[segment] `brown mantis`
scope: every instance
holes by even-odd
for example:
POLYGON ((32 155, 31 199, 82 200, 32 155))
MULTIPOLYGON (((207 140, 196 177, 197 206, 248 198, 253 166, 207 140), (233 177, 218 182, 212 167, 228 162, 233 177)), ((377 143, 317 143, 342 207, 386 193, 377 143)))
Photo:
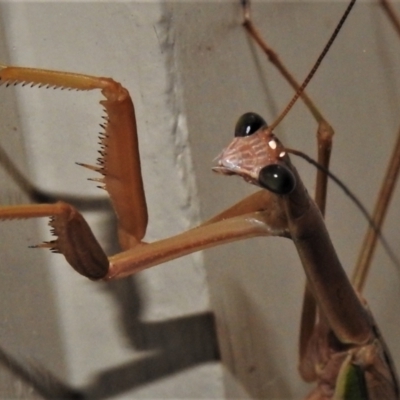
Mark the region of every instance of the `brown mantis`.
MULTIPOLYGON (((255 361, 257 362, 250 362, 250 364, 254 364, 253 367, 253 372, 254 370, 256 371, 256 375, 261 373, 262 372, 257 369, 263 367, 260 367, 261 363, 259 365, 258 360, 255 361)), ((256 386, 258 385, 253 386, 253 388, 252 390, 250 384, 250 392, 254 393, 253 394, 257 393, 257 390, 261 390, 261 394, 263 389, 261 386, 256 386), (255 392, 252 392, 253 389, 255 392)), ((271 376, 271 380, 275 380, 274 379, 279 381, 279 380, 281 376, 280 374, 276 374, 276 377, 271 376)), ((251 271, 247 270, 246 271, 246 278, 248 279, 251 275, 251 271)), ((217 139, 222 141, 221 142, 225 143, 226 139, 225 137, 222 137, 217 139)), ((214 148, 214 144, 215 144, 215 148, 219 149, 224 146, 223 145, 219 146, 216 144, 214 142, 213 146, 214 148)), ((232 283, 237 285, 236 279, 232 278, 230 278, 232 283)), ((200 49, 199 51, 200 53, 202 43, 200 42, 198 45, 200 49)), ((260 301, 264 302, 266 300, 262 299, 264 300, 257 300, 257 304, 260 301)), ((211 52, 213 49, 209 50, 207 48, 203 48, 206 49, 203 51, 206 51, 207 50, 211 52)), ((305 130, 298 127, 297 126, 297 130, 299 131, 301 130, 305 130)), ((255 299, 251 298, 250 297, 251 302, 255 301, 255 299)), ((263 240, 262 245, 263 249, 265 245, 263 240)), ((295 347, 297 343, 293 343, 293 347, 295 347)), ((211 130, 218 131, 218 129, 209 129, 211 130)), ((337 131, 339 132, 340 130, 335 126, 337 131)), ((236 350, 232 353, 235 354, 235 352, 239 351, 240 350, 236 350)), ((248 372, 250 375, 250 367, 247 368, 249 368, 248 372)), ((232 202, 232 198, 230 198, 230 202, 232 202)), ((268 252, 270 258, 270 256, 271 252, 268 252)), ((296 364, 293 364, 293 369, 295 369, 294 365, 296 364)), ((280 332, 280 329, 278 329, 277 332, 280 332)), ((221 106, 223 110, 223 103, 221 106)), ((235 67, 237 68, 237 66, 235 63, 235 67)), ((206 130, 203 128, 202 126, 202 130, 206 130)), ((240 261, 242 261, 241 264, 243 263, 243 260, 240 261)), ((248 388, 248 387, 246 384, 245 386, 248 388)), ((292 147, 295 147, 293 144, 292 147)), ((288 392, 283 392, 283 393, 287 393, 288 392)), ((220 112, 217 114, 220 114, 221 110, 220 112)), ((239 113, 242 111, 238 111, 239 113)), ((242 302, 242 306, 243 308, 243 304, 242 302)), ((206 43, 208 42, 206 41, 205 41, 206 43)), ((243 90, 241 91, 246 91, 244 90, 243 90)), ((240 105, 236 106, 239 107, 239 106, 240 105)), ((225 136, 223 135, 222 135, 220 136, 225 136)), ((229 196, 232 197, 232 195, 229 196)), ((285 284, 287 284, 286 281, 285 284)), ((254 296, 254 295, 255 294, 251 295, 254 296)), ((253 309, 253 307, 250 308, 253 309)), ((264 352, 263 352, 261 353, 266 353, 264 352)), ((201 38, 200 36, 200 38, 199 41, 201 38)), ((265 330, 264 333, 265 335, 265 330)), ((192 118, 194 118, 193 116, 192 118)), ((213 119, 212 117, 211 119, 213 119)), ((303 140, 302 138, 301 140, 303 140)), ((217 211, 216 209, 215 211, 217 211)), ((250 266, 249 268, 251 268, 250 266)), ((276 285, 275 283, 274 285, 276 285)), ((279 325, 278 323, 277 325, 279 325)), ((281 394, 282 395, 282 391, 281 394)), ((197 120, 196 121, 197 123, 197 120)), ((264 287, 265 289, 265 286, 264 287)), ((256 308, 257 310, 257 307, 256 308)), ((254 377, 254 374, 253 375, 254 377)))

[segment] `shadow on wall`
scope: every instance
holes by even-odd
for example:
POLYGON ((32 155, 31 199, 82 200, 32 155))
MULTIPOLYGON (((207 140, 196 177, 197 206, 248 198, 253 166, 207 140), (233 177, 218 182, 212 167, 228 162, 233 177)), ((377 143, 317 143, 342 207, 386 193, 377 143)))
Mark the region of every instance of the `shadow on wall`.
MULTIPOLYGON (((118 304, 120 312, 121 329, 125 334, 134 350, 152 352, 149 356, 99 373, 88 387, 83 387, 78 391, 67 386, 42 367, 37 367, 18 361, 0 348, 0 364, 13 378, 13 385, 18 382, 29 391, 29 387, 34 391, 29 398, 37 398, 37 394, 47 398, 56 398, 77 399, 81 398, 106 399, 194 366, 219 359, 219 355, 213 315, 208 312, 160 322, 149 323, 141 321, 141 312, 143 305, 136 278, 132 278, 104 283, 105 288, 118 304)), ((109 217, 107 225, 109 234, 107 240, 114 252, 118 251, 116 240, 116 221, 108 199, 61 195, 55 196, 35 188, 18 170, 4 149, 0 148, 0 164, 16 182, 21 182, 20 187, 32 202, 51 202, 62 200, 81 210, 107 210, 109 217)))

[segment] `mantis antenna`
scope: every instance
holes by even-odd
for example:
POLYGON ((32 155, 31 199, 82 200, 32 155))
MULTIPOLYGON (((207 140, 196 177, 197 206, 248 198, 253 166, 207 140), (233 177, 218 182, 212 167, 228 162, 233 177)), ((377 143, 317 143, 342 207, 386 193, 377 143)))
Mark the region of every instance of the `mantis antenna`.
POLYGON ((285 117, 302 94, 310 81, 315 74, 334 41, 351 11, 356 1, 357 0, 352 0, 349 4, 329 40, 325 46, 323 50, 317 59, 313 67, 303 82, 300 86, 291 100, 283 111, 274 122, 270 125, 269 130, 271 131, 279 125, 279 124, 285 117))

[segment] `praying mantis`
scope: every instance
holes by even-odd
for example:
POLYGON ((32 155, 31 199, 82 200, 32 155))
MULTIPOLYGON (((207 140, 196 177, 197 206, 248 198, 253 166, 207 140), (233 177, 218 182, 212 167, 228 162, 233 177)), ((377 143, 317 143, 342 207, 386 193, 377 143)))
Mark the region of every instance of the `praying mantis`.
MULTIPOLYGON (((268 250, 266 246, 269 246, 265 242, 269 240, 262 239, 262 242, 257 240, 255 246, 262 249, 262 254, 267 253, 268 265, 266 261, 262 260, 263 255, 259 255, 260 253, 250 249, 246 253, 244 253, 245 244, 238 244, 238 255, 232 257, 237 259, 241 273, 237 277, 231 270, 235 271, 235 267, 230 259, 227 259, 226 255, 222 258, 224 266, 220 267, 217 262, 214 261, 213 257, 217 257, 215 251, 212 251, 211 255, 207 256, 207 263, 210 265, 209 270, 211 278, 210 280, 216 285, 216 288, 212 290, 218 304, 221 306, 221 310, 226 314, 227 319, 236 318, 228 315, 233 312, 231 309, 237 308, 230 305, 227 309, 221 306, 221 301, 227 302, 229 298, 229 292, 232 290, 232 292, 235 293, 232 300, 240 304, 236 304, 238 311, 242 311, 245 316, 251 315, 253 320, 258 314, 257 312, 259 310, 260 304, 270 303, 266 306, 268 311, 269 307, 275 311, 272 311, 271 314, 265 313, 272 318, 274 317, 277 318, 276 323, 268 323, 266 328, 263 323, 261 326, 258 326, 257 332, 254 332, 253 329, 246 329, 249 323, 251 327, 254 321, 249 321, 246 319, 246 323, 238 323, 236 322, 238 331, 243 333, 244 328, 248 334, 244 335, 244 344, 234 348, 232 351, 232 358, 238 355, 242 356, 241 359, 238 361, 238 365, 240 365, 238 374, 240 377, 239 381, 244 387, 249 392, 254 396, 270 391, 270 393, 275 393, 275 395, 271 395, 277 397, 277 393, 284 398, 289 397, 290 394, 300 389, 292 386, 283 378, 284 374, 280 372, 283 363, 287 369, 294 372, 296 370, 296 362, 291 362, 289 367, 287 366, 289 359, 293 360, 293 354, 296 354, 296 351, 289 351, 294 349, 297 346, 297 339, 292 340, 285 338, 285 345, 266 344, 251 350, 247 346, 256 346, 253 341, 259 336, 262 336, 263 341, 267 340, 266 336, 269 336, 270 341, 272 339, 272 343, 277 340, 276 337, 279 336, 279 339, 284 336, 285 330, 294 330, 293 325, 296 325, 291 317, 286 314, 291 313, 293 306, 289 305, 290 309, 284 312, 280 311, 280 305, 276 304, 278 302, 274 300, 267 301, 265 296, 273 298, 270 293, 273 286, 278 288, 278 292, 286 291, 289 296, 293 296, 293 298, 284 301, 290 304, 290 301, 296 302, 298 295, 294 295, 295 289, 290 285, 296 285, 296 280, 298 280, 298 288, 301 286, 300 278, 291 278, 292 282, 285 276, 296 272, 294 272, 296 268, 294 266, 292 270, 269 272, 270 275, 265 270, 272 271, 273 269, 269 264, 271 261, 270 258, 275 256, 271 256, 272 252, 276 250, 276 246, 286 246, 286 243, 282 244, 282 240, 274 243, 271 250, 268 250), (221 287, 218 283, 220 279, 227 280, 227 284, 221 293, 222 299, 217 297, 215 292, 221 291, 221 287), (290 321, 289 327, 287 328, 280 324, 281 318, 279 318, 280 315, 277 314, 285 314, 284 319, 290 321), (254 290, 254 285, 251 281, 252 274, 254 274, 258 271, 257 278, 255 278, 255 281, 260 284, 260 288, 254 290), (275 366, 271 367, 268 363, 265 362, 265 358, 271 358, 275 360, 275 366), (262 266, 260 271, 251 270, 256 267, 253 267, 253 264, 260 263, 262 266), (285 352, 278 357, 275 357, 275 351, 279 350, 285 352), (253 361, 245 356, 249 356, 253 352, 256 354, 253 361), (276 327, 276 334, 271 333, 270 325, 276 327), (250 255, 257 254, 256 258, 257 262, 250 259, 250 255), (269 374, 264 374, 265 369, 270 369, 269 374), (245 290, 244 287, 245 283, 251 286, 245 290), (243 268, 244 263, 247 265, 247 268, 243 268), (260 378, 263 377, 264 383, 262 383, 260 378), (276 274, 282 273, 283 275, 276 276, 276 274), (218 277, 218 274, 227 275, 218 277), (260 361, 257 356, 264 359, 260 361), (265 376, 269 377, 268 380, 265 380, 265 376), (242 296, 238 296, 238 293, 242 293, 242 296), (276 283, 275 278, 280 284, 276 283), (246 254, 246 257, 243 256, 243 254, 246 254)), ((229 130, 226 127, 227 122, 223 118, 229 119, 229 116, 231 114, 233 115, 232 122, 243 112, 243 110, 254 109, 254 105, 251 108, 250 103, 247 104, 243 98, 243 93, 250 91, 251 96, 249 101, 254 101, 256 95, 255 95, 255 90, 259 85, 241 84, 237 98, 240 98, 242 100, 233 106, 236 109, 229 112, 224 109, 225 106, 224 102, 220 100, 224 97, 218 92, 218 85, 211 78, 216 79, 216 81, 222 80, 221 86, 227 86, 231 89, 232 85, 237 84, 238 76, 245 76, 251 75, 249 68, 251 55, 248 48, 246 49, 248 57, 244 57, 242 53, 236 48, 237 41, 231 39, 235 46, 235 49, 239 53, 238 58, 244 58, 246 62, 246 68, 241 69, 234 54, 231 53, 224 66, 232 68, 233 75, 232 82, 227 82, 229 74, 224 73, 224 79, 216 76, 214 78, 212 72, 213 70, 207 63, 213 54, 222 58, 222 54, 219 54, 220 49, 225 48, 228 45, 228 50, 230 45, 223 41, 222 37, 226 38, 221 32, 225 34, 232 31, 233 21, 231 25, 229 23, 218 25, 216 21, 214 22, 213 16, 215 18, 220 15, 222 11, 220 11, 217 14, 215 10, 210 10, 209 13, 206 13, 208 7, 202 6, 202 12, 208 16, 205 20, 209 24, 203 25, 202 28, 209 33, 212 31, 209 26, 219 27, 219 31, 217 28, 213 31, 213 41, 207 40, 207 37, 199 35, 197 38, 196 46, 191 48, 197 50, 186 54, 185 58, 183 58, 187 63, 196 61, 193 59, 193 54, 197 54, 199 59, 197 59, 209 67, 206 69, 203 67, 211 76, 208 75, 202 75, 201 80, 193 81, 193 85, 188 88, 186 85, 192 80, 185 75, 183 79, 188 105, 192 104, 193 101, 190 96, 193 96, 191 90, 197 89, 206 92, 214 85, 217 87, 217 93, 210 92, 210 94, 204 96, 205 99, 203 104, 196 104, 196 107, 200 109, 194 114, 188 113, 188 124, 195 127, 191 134, 192 146, 199 145, 199 149, 204 146, 204 143, 211 143, 212 148, 217 149, 217 152, 211 152, 214 156, 227 142, 225 134, 219 134, 223 128, 225 133, 227 129, 229 132, 234 128, 229 130), (210 126, 207 128, 199 121, 199 115, 206 115, 208 117, 204 119, 208 122, 217 121, 223 125, 223 127, 210 126), (215 107, 209 107, 212 103, 211 100, 207 101, 207 99, 217 98, 218 106, 217 110, 215 107), (212 139, 210 141, 205 140, 205 133, 212 133, 212 139)), ((217 183, 213 184, 212 190, 207 186, 202 188, 199 192, 212 193, 212 198, 209 202, 216 203, 216 198, 220 204, 218 204, 218 210, 214 208, 211 214, 224 207, 224 205, 228 206, 236 196, 231 192, 226 193, 218 191, 215 186, 221 186, 219 182, 221 182, 219 177, 210 177, 209 180, 211 181, 215 179, 217 183), (229 197, 226 199, 223 196, 229 197)), ((311 7, 307 7, 306 11, 304 9, 300 12, 308 15, 313 20, 313 24, 317 19, 315 15, 321 15, 324 7, 318 6, 319 10, 315 11, 314 18, 312 18, 312 13, 311 7)), ((298 125, 294 129, 296 132, 314 132, 315 128, 304 128, 298 125)), ((177 5, 173 11, 177 12, 177 16, 180 12, 188 17, 187 13, 190 8, 188 4, 187 8, 183 7, 179 10, 177 5)), ((364 133, 368 129, 369 132, 376 132, 378 129, 371 126, 371 120, 368 120, 368 127, 361 130, 364 138, 364 133)), ((386 121, 378 124, 379 128, 388 126, 389 117, 378 116, 386 121)), ((349 143, 348 137, 341 137, 341 134, 338 134, 335 138, 337 141, 344 140, 347 147, 349 143)), ((202 158, 200 151, 197 153, 195 151, 195 166, 199 168, 199 165, 196 165, 201 161, 196 158, 202 158)), ((233 185, 233 188, 238 188, 239 186, 243 186, 242 182, 228 182, 223 184, 233 185)), ((334 124, 337 132, 347 131, 351 130, 346 126, 346 128, 338 128, 336 122, 334 124)), ((343 39, 347 46, 351 46, 354 41, 349 39, 348 36, 345 39, 343 39)), ((346 170, 345 175, 351 174, 353 172, 359 177, 360 172, 354 169, 355 171, 346 170)), ((255 101, 257 107, 261 107, 254 110, 262 113, 264 106, 260 106, 258 101, 255 101)), ((206 166, 209 165, 210 156, 204 157, 204 160, 201 160, 206 166)), ((229 90, 229 96, 226 99, 226 102, 229 103, 232 97, 235 98, 232 91, 229 90)), ((195 35, 193 32, 190 34, 190 32, 185 31, 186 35, 183 34, 178 36, 191 38, 191 35, 195 35)), ((234 345, 238 344, 235 338, 235 334, 231 332, 231 339, 234 345)), ((339 42, 335 47, 339 53, 340 48, 343 48, 343 42, 339 42)), ((394 129, 387 128, 389 135, 396 131, 396 127, 393 121, 394 129)), ((296 134, 298 136, 301 143, 305 140, 303 135, 299 133, 296 134)), ((288 19, 293 18, 293 14, 290 14, 295 11, 292 10, 286 16, 288 19)), ((345 85, 346 90, 342 89, 345 97, 350 84, 345 85)), ((351 129, 352 139, 357 132, 357 129, 351 129)), ((345 207, 343 204, 339 205, 340 215, 345 207)), ((288 140, 291 136, 290 132, 292 129, 287 129, 288 140)), ((396 353, 396 350, 393 350, 393 343, 389 343, 393 353, 396 353)), ((293 41, 293 36, 296 36, 296 39, 301 34, 294 33, 291 39, 293 41)), ((289 265, 289 262, 286 261, 281 262, 281 265, 289 265)), ((334 89, 342 92, 335 85, 338 85, 337 81, 334 85, 334 89)), ((367 54, 376 54, 368 48, 367 54)), ((347 76, 350 72, 350 67, 345 69, 347 76)), ((285 250, 281 252, 287 253, 289 244, 287 247, 283 247, 285 250)), ((281 17, 285 14, 283 12, 276 11, 281 17)), ((322 79, 320 72, 315 79, 322 79)), ((290 7, 284 7, 286 13, 290 10, 290 7)), ((271 10, 267 10, 266 15, 272 14, 271 10)), ((282 94, 281 95, 284 99, 288 98, 289 96, 282 94)), ((241 390, 240 385, 232 390, 241 390)), ((325 96, 330 96, 324 91, 323 98, 325 99, 325 96)), ((196 9, 192 9, 193 15, 196 15, 196 9)), ((342 36, 349 35, 349 29, 342 36)), ((192 73, 191 68, 183 69, 192 73)), ((325 72, 329 76, 332 75, 332 72, 325 72)), ((244 34, 238 30, 236 33, 242 35, 244 34)), ((281 104, 284 103, 284 101, 275 100, 281 104)), ((298 315, 298 309, 292 311, 298 315)), ((389 291, 388 286, 385 286, 385 291, 389 291)), ((383 163, 376 161, 377 166, 383 163)), ((243 40, 243 43, 248 46, 250 45, 243 40)), ((336 153, 342 151, 342 149, 334 151, 336 153)), ((392 320, 394 317, 391 315, 388 318, 392 320)), ((291 147, 297 147, 291 142, 291 147)), ((311 26, 311 22, 304 25, 311 26)), ((379 147, 383 147, 383 143, 380 143, 379 147)), ((355 223, 348 224, 353 227, 355 223)), ((330 10, 325 15, 330 15, 330 10)), ((339 107, 336 102, 334 107, 339 107)), ((393 276, 388 280, 393 281, 393 276)), ((298 276, 302 276, 302 270, 298 276)), ((305 69, 309 67, 309 64, 306 65, 305 69)), ((205 183, 199 183, 200 185, 205 185, 205 183)), ((343 239, 344 242, 348 241, 347 239, 343 239)), ((319 35, 312 34, 313 37, 319 35)), ((360 50, 362 46, 359 46, 358 50, 360 50)), ((365 63, 365 59, 363 58, 363 64, 365 63)), ((329 64, 329 59, 325 64, 329 64)), ((259 75, 254 74, 259 79, 259 75)), ((329 214, 327 218, 329 224, 329 214)), ((393 275, 393 270, 389 269, 393 275)), ((385 332, 385 337, 389 341, 385 332)), ((360 95, 358 89, 358 98, 360 95)), ((349 107, 343 107, 348 110, 349 107)), ((345 264, 347 264, 346 261, 342 261, 345 264)), ((356 165, 359 166, 358 160, 356 165)), ((344 200, 343 203, 347 202, 347 200, 344 200)), ((374 151, 377 149, 375 145, 374 151)), ((351 152, 353 156, 355 152, 351 152)), ((298 290, 297 292, 300 293, 301 290, 298 290)), ((377 10, 374 10, 374 15, 377 10)), ((235 16, 233 11, 232 16, 235 16)), ((279 52, 282 52, 279 47, 279 52)), ((331 55, 331 57, 334 58, 334 55, 331 55)), ((295 122, 298 124, 300 123, 298 121, 295 122)), ((363 172, 367 167, 364 167, 363 172)), ((372 183, 367 186, 372 186, 372 183)), ((343 226, 341 221, 340 226, 343 226)), ((346 257, 341 255, 341 258, 346 257)), ((308 46, 312 48, 315 46, 308 46)), ((296 54, 298 56, 298 49, 296 54)), ((186 64, 190 66, 193 64, 186 64)), ((341 109, 343 113, 345 110, 341 109)), ((262 14, 262 10, 259 11, 262 14)), ((312 86, 310 90, 312 92, 312 86)), ((361 97, 367 97, 367 95, 361 97)), ((293 111, 295 115, 296 111, 293 111)), ((203 182, 201 179, 199 182, 203 182)), ((223 250, 226 253, 226 249, 223 250)), ((230 249, 228 253, 231 253, 230 249)), ((355 81, 351 80, 352 83, 355 81)), ((378 123, 374 120, 373 122, 378 123)), ((231 8, 229 10, 234 10, 231 8)), ((325 104, 323 100, 322 103, 325 104)), ((216 204, 213 204, 216 207, 216 204)))

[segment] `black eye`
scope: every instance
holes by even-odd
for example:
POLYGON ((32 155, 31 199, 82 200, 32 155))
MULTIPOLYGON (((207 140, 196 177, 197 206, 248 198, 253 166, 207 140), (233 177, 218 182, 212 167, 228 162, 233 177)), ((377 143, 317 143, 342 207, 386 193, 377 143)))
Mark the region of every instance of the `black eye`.
POLYGON ((288 194, 293 191, 296 185, 296 180, 292 172, 287 168, 281 165, 277 164, 271 164, 261 169, 259 175, 259 184, 263 187, 275 193, 283 195, 288 194))
POLYGON ((255 113, 249 112, 241 116, 238 121, 235 128, 235 137, 243 137, 251 135, 257 131, 261 128, 268 126, 264 119, 255 113))

